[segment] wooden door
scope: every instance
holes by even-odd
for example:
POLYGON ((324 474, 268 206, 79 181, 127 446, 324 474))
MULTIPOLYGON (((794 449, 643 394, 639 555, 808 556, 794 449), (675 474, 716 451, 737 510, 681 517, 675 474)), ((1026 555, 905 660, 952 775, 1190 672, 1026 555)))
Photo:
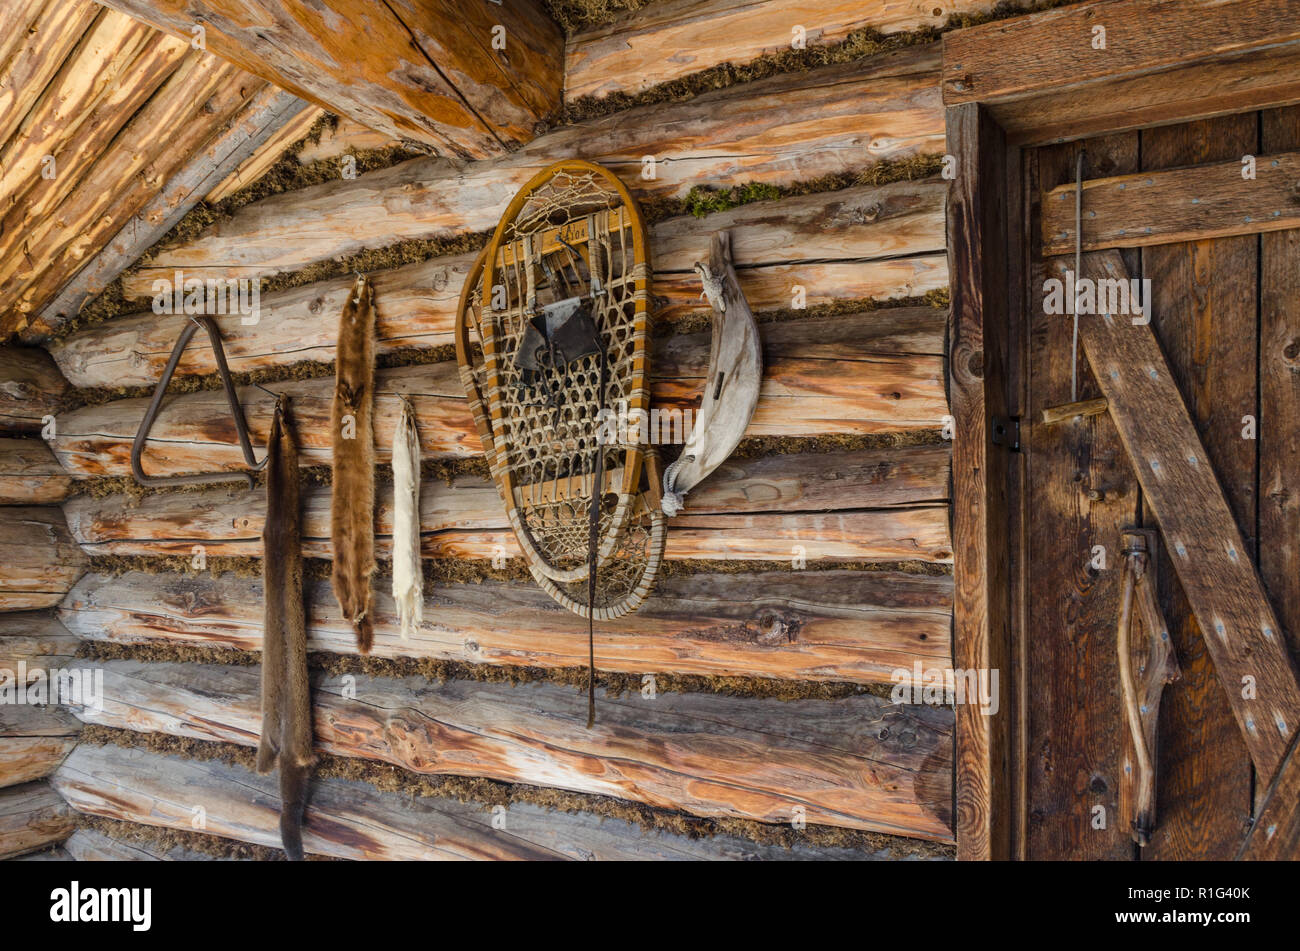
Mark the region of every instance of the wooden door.
MULTIPOLYGON (((1054 262, 1044 251, 1042 222, 1046 192, 1075 180, 1077 154, 1084 149, 1084 179, 1230 162, 1300 149, 1300 106, 1151 128, 1024 151, 1022 179, 1029 257, 1023 290, 1025 397, 1019 426, 1024 480, 1015 573, 1019 610, 1013 623, 1024 663, 1021 751, 1024 757, 1023 853, 1030 858, 1134 859, 1231 858, 1239 846, 1266 777, 1258 777, 1202 632, 1163 544, 1159 553, 1158 594, 1181 665, 1182 679, 1166 688, 1160 710, 1158 752, 1158 823, 1149 845, 1136 846, 1118 796, 1127 728, 1120 697, 1115 637, 1120 597, 1120 531, 1129 526, 1159 527, 1110 412, 1044 422, 1043 411, 1103 394, 1081 347, 1077 356, 1078 394, 1071 394, 1072 318, 1043 313, 1043 285, 1054 262)), ((1129 275, 1150 281, 1153 330, 1293 655, 1300 646, 1300 229, 1169 242, 1119 250, 1129 275)), ((1138 231, 1151 210, 1134 200, 1131 226, 1138 231)))

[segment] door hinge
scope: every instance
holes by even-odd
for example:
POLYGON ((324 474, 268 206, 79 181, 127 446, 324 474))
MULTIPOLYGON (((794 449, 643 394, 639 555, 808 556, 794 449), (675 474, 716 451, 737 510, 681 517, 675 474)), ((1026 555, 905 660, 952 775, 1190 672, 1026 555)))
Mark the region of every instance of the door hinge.
POLYGON ((1001 446, 1011 452, 1021 452, 1020 431, 1020 417, 995 416, 991 419, 992 427, 991 439, 994 445, 1001 446))

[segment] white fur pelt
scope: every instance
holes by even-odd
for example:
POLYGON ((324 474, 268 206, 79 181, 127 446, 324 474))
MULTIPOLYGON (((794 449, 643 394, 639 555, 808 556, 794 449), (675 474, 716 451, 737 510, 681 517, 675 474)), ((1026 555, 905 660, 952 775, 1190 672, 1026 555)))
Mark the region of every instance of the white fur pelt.
POLYGON ((394 482, 393 573, 392 593, 399 611, 402 639, 407 640, 412 632, 422 623, 423 604, 420 526, 419 514, 420 450, 413 406, 404 398, 392 448, 392 466, 394 482))

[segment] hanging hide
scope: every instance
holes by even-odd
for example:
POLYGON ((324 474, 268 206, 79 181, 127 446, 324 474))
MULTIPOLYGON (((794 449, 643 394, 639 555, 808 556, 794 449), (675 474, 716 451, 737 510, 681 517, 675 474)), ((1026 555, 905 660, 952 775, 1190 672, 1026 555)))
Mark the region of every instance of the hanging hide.
POLYGON ((419 521, 420 451, 414 410, 409 401, 404 398, 392 446, 392 466, 394 487, 393 516, 393 573, 392 594, 399 611, 401 638, 406 641, 423 620, 423 605, 420 525, 419 521))
POLYGON ((660 508, 658 473, 642 421, 649 412, 649 276, 644 225, 633 200, 618 178, 595 164, 574 160, 557 163, 534 177, 507 207, 490 243, 465 282, 456 334, 462 380, 492 475, 531 574, 551 599, 589 621, 588 723, 594 714, 594 621, 618 618, 638 608, 650 591, 663 554, 665 520, 660 508))
POLYGON ((684 506, 685 495, 730 456, 748 428, 759 399, 762 377, 762 352, 758 326, 738 283, 731 253, 729 232, 719 231, 712 237, 709 263, 696 263, 704 288, 702 296, 708 299, 713 311, 713 325, 707 377, 701 405, 691 433, 679 457, 664 473, 663 511, 671 518, 684 506))
POLYGON ((264 774, 279 766, 281 802, 281 834, 283 847, 291 860, 303 859, 301 829, 312 762, 312 725, 301 546, 301 519, 297 446, 287 418, 287 397, 277 402, 270 435, 266 464, 267 508, 263 537, 264 628, 262 666, 262 725, 256 761, 257 770, 264 774))
POLYGON ((333 550, 332 586, 343 615, 355 630, 359 652, 366 654, 372 649, 373 633, 371 578, 376 569, 374 557, 374 471, 375 461, 373 419, 375 344, 375 320, 372 286, 360 275, 344 306, 340 320, 336 360, 336 381, 331 414, 333 461, 331 535, 333 550))

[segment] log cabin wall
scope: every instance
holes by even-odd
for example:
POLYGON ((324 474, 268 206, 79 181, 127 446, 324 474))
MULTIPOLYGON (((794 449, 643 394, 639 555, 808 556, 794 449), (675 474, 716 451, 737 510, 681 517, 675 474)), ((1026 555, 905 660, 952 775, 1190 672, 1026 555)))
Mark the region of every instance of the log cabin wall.
MULTIPOLYGON (((104 670, 103 709, 72 709, 84 728, 75 750, 67 711, 42 711, 40 724, 1 722, 0 772, 25 780, 22 808, 49 811, 51 833, 12 852, 63 840, 75 811, 80 827, 64 847, 74 858, 278 855, 276 782, 251 771, 258 726, 263 491, 220 486, 142 491, 130 477, 129 446, 184 317, 154 314, 148 305, 155 279, 186 275, 261 280, 260 322, 218 318, 255 446, 266 444, 275 391, 292 395, 302 453, 316 739, 322 755, 305 832, 308 853, 341 858, 863 858, 953 854, 953 709, 890 702, 894 671, 951 666, 952 593, 945 348, 947 270, 939 34, 994 15, 989 1, 738 3, 733 0, 663 0, 593 23, 555 6, 567 29, 565 109, 546 131, 501 156, 449 158, 307 107, 243 159, 146 256, 80 308, 29 307, 21 338, 34 346, 0 355, 9 387, 0 388, 6 520, 24 530, 0 538, 40 581, 6 580, 5 653, 104 670), (610 166, 636 194, 650 219, 656 324, 651 366, 657 406, 696 404, 708 362, 708 317, 692 267, 717 229, 729 229, 743 289, 762 323, 766 367, 761 399, 742 449, 694 493, 669 530, 666 570, 639 613, 597 626, 595 649, 603 687, 595 729, 585 729, 586 624, 553 605, 529 580, 484 465, 456 370, 451 328, 464 275, 511 195, 541 167, 575 155, 610 166), (356 270, 371 275, 378 309, 377 444, 385 471, 400 396, 415 404, 424 462, 421 525, 427 579, 425 624, 410 641, 401 641, 386 576, 377 577, 376 650, 362 659, 329 589, 329 414, 337 317, 356 270), (195 832, 192 807, 202 804, 207 825, 195 832), (808 48, 790 49, 796 26, 808 48)), ((145 467, 161 476, 240 465, 210 349, 196 338, 176 371, 172 395, 154 427, 145 467)), ((391 541, 391 495, 381 475, 376 530, 380 558, 391 541)))

